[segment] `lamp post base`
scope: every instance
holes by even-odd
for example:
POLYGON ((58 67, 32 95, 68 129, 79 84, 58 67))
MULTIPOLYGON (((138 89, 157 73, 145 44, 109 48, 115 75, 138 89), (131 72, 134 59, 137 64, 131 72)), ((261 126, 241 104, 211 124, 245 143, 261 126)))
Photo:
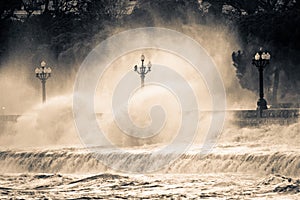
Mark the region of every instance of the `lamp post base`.
POLYGON ((269 109, 267 107, 267 103, 265 99, 262 98, 258 100, 257 105, 258 106, 257 109, 259 112, 259 116, 262 117, 263 111, 264 110, 269 109))
POLYGON ((258 106, 257 109, 262 110, 268 109, 267 106, 267 101, 264 99, 262 98, 258 100, 257 105, 258 106))

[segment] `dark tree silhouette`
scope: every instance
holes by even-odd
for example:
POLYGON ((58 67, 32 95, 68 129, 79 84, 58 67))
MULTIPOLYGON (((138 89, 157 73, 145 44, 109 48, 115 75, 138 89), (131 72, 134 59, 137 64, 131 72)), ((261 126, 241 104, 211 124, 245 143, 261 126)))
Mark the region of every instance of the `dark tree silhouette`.
POLYGON ((22 6, 22 1, 20 0, 1 0, 0 3, 0 21, 8 19, 12 17, 14 17, 14 13, 16 10, 20 10, 22 6))
POLYGON ((189 17, 200 17, 199 12, 199 2, 196 0, 166 0, 162 1, 158 0, 139 0, 135 8, 134 13, 138 13, 140 9, 146 11, 154 16, 152 17, 160 20, 165 23, 171 22, 174 20, 180 21, 184 23, 188 21, 189 17))

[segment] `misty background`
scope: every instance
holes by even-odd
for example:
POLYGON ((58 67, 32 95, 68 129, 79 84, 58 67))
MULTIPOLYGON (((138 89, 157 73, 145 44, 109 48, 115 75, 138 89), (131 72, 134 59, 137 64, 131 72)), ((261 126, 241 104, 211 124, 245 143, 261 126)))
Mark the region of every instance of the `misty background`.
MULTIPOLYGON (((254 52, 261 46, 271 52, 271 63, 265 71, 265 92, 268 100, 273 101, 275 93, 279 102, 299 102, 300 87, 300 38, 300 0, 255 0, 251 1, 243 0, 238 1, 228 0, 136 0, 1 0, 0 5, 0 89, 1 94, 0 106, 5 106, 7 114, 18 114, 41 101, 41 84, 34 74, 34 70, 44 59, 53 70, 52 76, 47 82, 47 95, 51 97, 72 92, 73 86, 77 71, 81 63, 90 51, 99 43, 114 34, 128 29, 149 26, 166 27, 182 32, 194 38, 204 46, 217 64, 222 66, 220 71, 225 79, 226 91, 231 99, 246 98, 241 96, 239 92, 235 92, 237 87, 249 92, 255 110, 258 86, 258 73, 256 68, 251 65, 251 59, 254 52), (240 85, 236 85, 237 81, 240 85)), ((234 100, 228 103, 235 104, 234 100)))

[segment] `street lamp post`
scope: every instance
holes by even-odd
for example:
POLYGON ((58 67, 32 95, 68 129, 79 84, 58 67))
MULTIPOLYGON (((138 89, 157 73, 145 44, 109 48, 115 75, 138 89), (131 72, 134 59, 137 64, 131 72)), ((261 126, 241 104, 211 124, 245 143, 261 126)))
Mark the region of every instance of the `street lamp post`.
POLYGON ((46 62, 44 61, 41 62, 41 67, 37 67, 35 70, 36 77, 41 80, 42 86, 42 102, 45 103, 46 101, 46 81, 51 75, 51 71, 52 71, 50 67, 46 67, 46 62))
POLYGON ((134 71, 138 73, 140 75, 141 79, 141 87, 144 87, 144 83, 145 75, 149 72, 151 71, 151 67, 152 65, 150 61, 149 62, 147 66, 148 67, 147 69, 144 65, 145 57, 146 56, 142 55, 141 56, 142 65, 139 68, 139 70, 137 65, 134 66, 134 71))
POLYGON ((262 111, 266 109, 267 109, 267 102, 264 98, 264 94, 263 79, 263 71, 265 67, 269 64, 271 55, 270 54, 269 52, 264 52, 261 47, 260 50, 256 53, 255 54, 252 60, 252 64, 256 66, 259 72, 259 99, 257 103, 257 108, 260 112, 260 117, 262 117, 262 111))

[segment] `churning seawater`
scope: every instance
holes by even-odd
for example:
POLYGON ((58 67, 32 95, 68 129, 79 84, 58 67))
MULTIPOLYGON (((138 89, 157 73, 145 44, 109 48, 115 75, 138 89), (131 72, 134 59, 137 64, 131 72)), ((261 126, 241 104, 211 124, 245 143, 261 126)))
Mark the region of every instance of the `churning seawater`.
POLYGON ((300 146, 299 123, 286 126, 274 125, 259 127, 240 128, 227 122, 213 149, 205 155, 201 154, 200 139, 193 144, 190 148, 176 159, 154 173, 142 173, 144 169, 153 166, 158 162, 172 156, 172 152, 157 154, 146 162, 142 158, 151 156, 151 151, 163 145, 165 141, 161 137, 144 144, 139 141, 128 143, 128 137, 116 141, 116 145, 126 150, 122 152, 113 150, 101 145, 96 147, 94 151, 84 148, 75 132, 70 107, 65 106, 69 101, 62 97, 47 104, 48 108, 37 108, 33 114, 29 113, 21 116, 16 124, 7 124, 0 134, 0 199, 198 199, 202 198, 215 199, 264 199, 268 198, 279 199, 300 199, 300 146), (43 110, 51 108, 51 104, 58 110, 45 116, 43 110), (118 168, 122 165, 123 172, 112 170, 111 166, 118 168), (109 161, 110 166, 103 165, 102 160, 109 161), (47 131, 43 131, 43 127, 47 127, 47 131), (93 154, 97 151, 97 157, 93 154), (59 118, 56 113, 60 113, 59 118))

